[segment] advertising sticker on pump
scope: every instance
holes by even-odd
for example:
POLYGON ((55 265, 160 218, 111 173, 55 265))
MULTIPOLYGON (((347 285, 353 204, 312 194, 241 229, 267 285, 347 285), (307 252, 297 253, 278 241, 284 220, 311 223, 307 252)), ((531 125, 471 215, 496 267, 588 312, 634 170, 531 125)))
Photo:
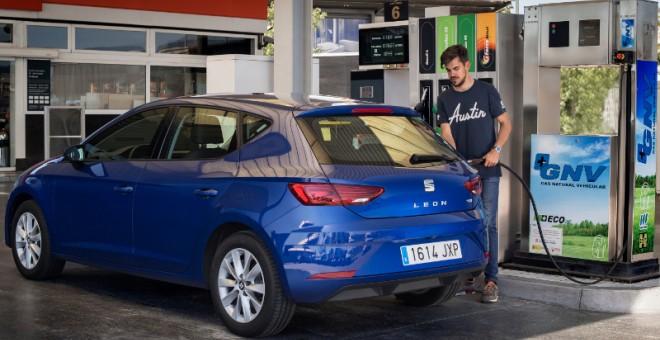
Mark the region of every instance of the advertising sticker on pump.
MULTIPOLYGON (((607 136, 543 135, 532 135, 530 175, 530 188, 537 207, 544 238, 551 254, 567 257, 608 262, 609 246, 608 242, 610 195, 610 165, 611 139, 607 136)), ((530 231, 529 252, 546 254, 543 246, 532 207, 530 205, 530 231)))
POLYGON ((464 14, 457 16, 457 31, 458 43, 466 47, 468 54, 468 58, 470 65, 468 72, 476 72, 476 50, 475 52, 476 44, 475 40, 476 30, 476 18, 475 14, 464 14))
POLYGON ((491 72, 496 71, 496 37, 497 33, 496 29, 497 19, 496 13, 480 13, 476 15, 477 35, 477 72, 491 72))
POLYGON ((656 124, 657 102, 657 62, 653 61, 637 60, 635 127, 635 168, 633 222, 633 231, 632 254, 636 255, 653 252, 654 238, 655 202, 656 174, 656 124))
POLYGON ((445 68, 440 59, 442 52, 448 47, 456 44, 457 40, 456 33, 456 16, 442 16, 436 18, 436 27, 437 31, 436 40, 437 38, 436 45, 437 51, 436 55, 437 61, 437 73, 442 73, 446 72, 445 68))

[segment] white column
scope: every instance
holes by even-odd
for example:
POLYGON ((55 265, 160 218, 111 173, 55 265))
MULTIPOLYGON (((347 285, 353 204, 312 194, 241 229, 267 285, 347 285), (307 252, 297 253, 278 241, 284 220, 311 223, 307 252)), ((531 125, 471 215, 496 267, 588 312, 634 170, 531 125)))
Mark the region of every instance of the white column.
POLYGON ((274 76, 273 83, 275 95, 283 100, 298 103, 307 103, 312 86, 311 82, 312 60, 312 0, 275 0, 275 8, 274 19, 275 29, 274 76))
POLYGON ((13 101, 15 100, 14 110, 10 114, 10 154, 12 165, 14 165, 16 159, 22 159, 26 158, 26 133, 27 95, 27 58, 17 58, 14 67, 14 86, 15 88, 13 101))

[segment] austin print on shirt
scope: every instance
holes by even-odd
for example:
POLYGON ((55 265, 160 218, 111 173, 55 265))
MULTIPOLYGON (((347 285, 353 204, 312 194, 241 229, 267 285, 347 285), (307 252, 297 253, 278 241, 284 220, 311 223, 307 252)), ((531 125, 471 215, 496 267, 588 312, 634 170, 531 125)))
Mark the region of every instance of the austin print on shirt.
POLYGON ((456 107, 453 113, 449 118, 449 124, 453 124, 454 120, 458 122, 462 122, 464 121, 476 119, 483 118, 487 116, 486 112, 477 108, 477 102, 475 102, 472 108, 469 109, 465 114, 461 114, 460 111, 461 104, 459 103, 456 107))

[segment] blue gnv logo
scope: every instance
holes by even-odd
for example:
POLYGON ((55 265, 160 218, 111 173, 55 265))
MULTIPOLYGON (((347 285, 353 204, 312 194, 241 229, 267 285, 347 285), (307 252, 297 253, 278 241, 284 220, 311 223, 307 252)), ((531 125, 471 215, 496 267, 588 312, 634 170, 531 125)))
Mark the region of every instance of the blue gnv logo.
POLYGON ((655 88, 654 81, 652 82, 649 78, 645 72, 643 79, 645 83, 646 87, 643 91, 644 100, 642 105, 643 115, 643 119, 637 119, 643 121, 643 129, 641 143, 638 143, 638 148, 637 161, 644 164, 647 164, 647 159, 653 152, 653 146, 655 138, 655 133, 653 127, 655 124, 655 107, 654 100, 655 88), (653 100, 649 100, 650 97, 653 100))
POLYGON ((550 163, 550 154, 537 153, 535 158, 534 169, 539 171, 540 176, 543 180, 552 181, 556 180, 568 182, 564 184, 547 182, 540 184, 551 185, 555 185, 600 188, 605 188, 605 186, 588 185, 576 185, 567 181, 578 182, 585 178, 590 183, 595 183, 607 168, 604 166, 600 166, 595 169, 590 165, 585 165, 581 164, 575 165, 566 164, 562 166, 550 163))

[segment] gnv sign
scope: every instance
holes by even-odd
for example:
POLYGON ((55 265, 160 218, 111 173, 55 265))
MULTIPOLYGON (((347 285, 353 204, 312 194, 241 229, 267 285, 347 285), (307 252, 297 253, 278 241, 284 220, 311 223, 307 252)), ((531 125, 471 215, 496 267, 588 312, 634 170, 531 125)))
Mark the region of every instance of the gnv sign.
POLYGON ((570 178, 571 180, 576 182, 581 180, 583 175, 586 177, 587 182, 591 183, 596 182, 601 175, 606 170, 606 166, 600 166, 595 169, 590 165, 581 165, 583 164, 574 165, 566 164, 562 166, 550 163, 550 155, 543 153, 537 153, 535 159, 534 169, 539 171, 541 178, 545 180, 558 180, 566 181, 570 178))

